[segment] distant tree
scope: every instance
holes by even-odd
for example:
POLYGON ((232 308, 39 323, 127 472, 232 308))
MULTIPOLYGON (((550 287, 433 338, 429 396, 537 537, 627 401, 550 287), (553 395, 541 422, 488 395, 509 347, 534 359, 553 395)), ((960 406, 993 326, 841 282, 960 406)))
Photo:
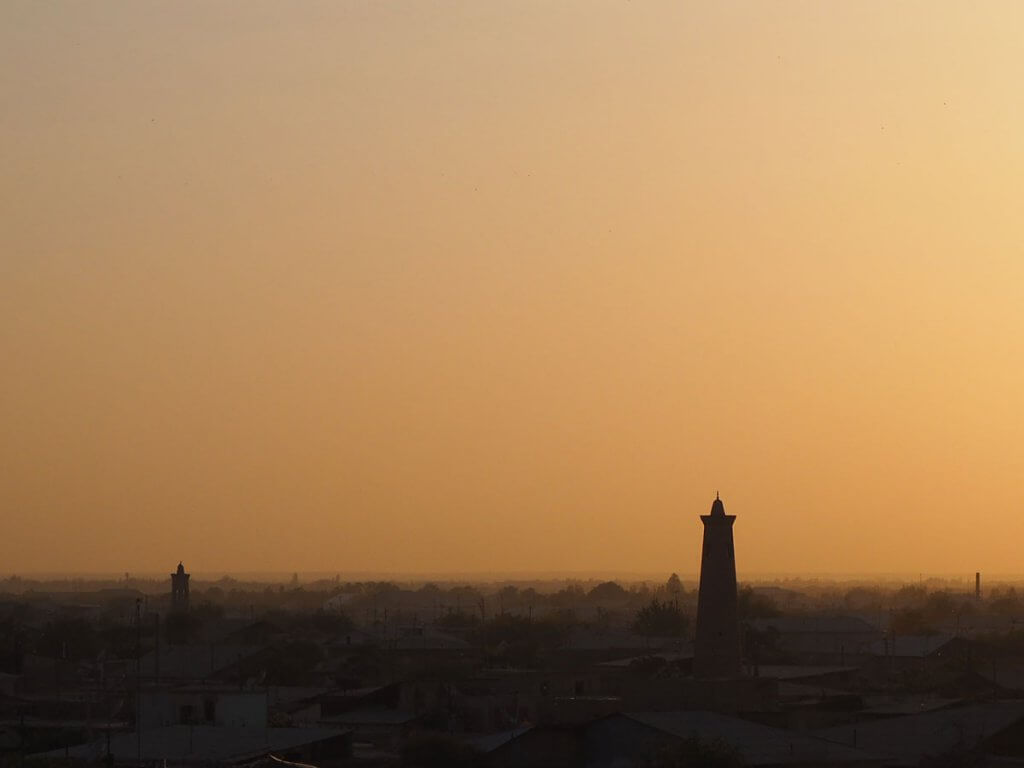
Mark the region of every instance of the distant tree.
POLYGON ((1007 588, 993 590, 987 605, 989 611, 995 614, 1007 616, 1017 615, 1021 613, 1022 605, 1015 588, 1011 586, 1007 588))
POLYGON ((926 599, 922 608, 924 613, 928 620, 936 624, 940 624, 950 622, 956 611, 956 603, 952 595, 947 591, 941 590, 939 591, 931 592, 926 599))
POLYGON ((99 638, 95 628, 90 622, 80 618, 55 619, 43 627, 38 640, 38 652, 43 656, 74 661, 80 661, 95 658, 100 648, 99 638))
POLYGON ((534 587, 528 587, 519 591, 519 599, 525 604, 532 604, 540 600, 541 596, 534 587))
POLYGON ((436 620, 436 624, 440 627, 450 629, 460 629, 474 627, 479 623, 479 617, 475 614, 460 610, 450 610, 436 620))
POLYGON ((883 602, 882 594, 879 590, 860 586, 852 588, 845 593, 843 597, 843 602, 846 609, 852 611, 881 611, 883 602))
POLYGON ((401 593, 401 588, 392 582, 384 581, 386 582, 372 582, 367 585, 367 590, 368 594, 380 596, 387 595, 392 595, 401 593))
POLYGON ((927 596, 927 591, 925 587, 918 585, 906 585, 895 592, 893 596, 894 601, 897 605, 901 605, 919 604, 925 600, 927 596))
POLYGON ((270 649, 264 658, 264 667, 266 674, 265 683, 272 685, 299 685, 306 684, 312 680, 312 673, 324 658, 324 652, 318 643, 306 640, 287 643, 270 649))
POLYGON ((535 666, 546 653, 558 648, 564 644, 567 627, 546 616, 542 620, 532 621, 526 617, 513 614, 498 614, 485 621, 480 628, 481 636, 489 654, 508 663, 523 666, 535 666))
POLYGON ((167 642, 171 645, 186 645, 197 641, 202 633, 203 621, 200 614, 193 612, 171 612, 164 621, 164 632, 167 642))
POLYGON ((641 608, 637 613, 632 625, 633 632, 645 636, 679 636, 685 633, 689 625, 689 619, 676 604, 668 602, 660 602, 657 598, 653 598, 651 602, 641 608))
POLYGON ((328 635, 338 636, 351 631, 355 626, 354 622, 347 614, 342 611, 336 611, 326 612, 321 608, 314 612, 310 617, 310 624, 315 631, 328 635))
POLYGON ((782 615, 772 599, 767 596, 756 592, 750 586, 745 586, 738 591, 738 614, 741 621, 747 621, 760 618, 771 618, 782 615))
POLYGON ((519 589, 513 585, 506 585, 499 589, 497 593, 498 603, 502 611, 507 610, 515 606, 519 598, 519 589))
POLYGON ((604 630, 609 629, 615 622, 617 612, 597 605, 595 611, 595 615, 591 626, 604 630))
POLYGON ((457 585, 448 590, 448 596, 450 600, 454 600, 471 604, 475 604, 482 594, 474 587, 466 585, 457 585))
POLYGON ((683 586, 678 574, 672 572, 666 583, 666 591, 672 599, 676 599, 683 594, 683 586))
POLYGON ((587 596, 590 600, 607 601, 617 601, 628 597, 628 592, 617 583, 613 581, 609 581, 599 584, 591 589, 587 596))
POLYGON ((548 601, 553 606, 572 609, 587 596, 583 589, 579 584, 571 584, 549 596, 548 601))
POLYGON ((905 607, 893 612, 890 624, 892 631, 898 635, 930 635, 937 634, 937 631, 922 609, 914 607, 905 607))

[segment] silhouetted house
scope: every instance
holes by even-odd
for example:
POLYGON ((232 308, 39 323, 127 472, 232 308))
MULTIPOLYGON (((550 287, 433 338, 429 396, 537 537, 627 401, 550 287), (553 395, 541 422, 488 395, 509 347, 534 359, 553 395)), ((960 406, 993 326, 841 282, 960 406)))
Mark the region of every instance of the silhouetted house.
POLYGON ((588 656, 594 663, 629 656, 643 655, 650 653, 680 651, 684 641, 680 637, 648 636, 641 635, 626 629, 591 627, 575 627, 568 633, 561 655, 588 656))
POLYGON ((793 665, 759 665, 757 674, 762 677, 775 679, 792 683, 841 689, 847 688, 854 684, 858 668, 853 666, 793 665))
POLYGON ((265 728, 268 722, 269 691, 265 689, 243 689, 214 685, 188 685, 169 688, 150 688, 142 691, 140 701, 141 720, 144 730, 173 725, 196 725, 243 728, 265 728))
POLYGON ((955 698, 943 698, 930 695, 917 695, 909 694, 868 695, 862 696, 863 706, 857 714, 857 720, 891 718, 919 714, 953 708, 964 704, 964 700, 955 698))
POLYGON ((190 574, 186 573, 183 565, 180 561, 176 571, 170 575, 171 581, 172 610, 179 611, 188 611, 189 607, 189 586, 190 574))
POLYGON ((472 648, 471 644, 465 640, 427 625, 405 625, 396 627, 394 634, 388 640, 387 647, 395 650, 408 651, 464 651, 472 648))
POLYGON ((941 655, 954 639, 954 635, 944 634, 931 634, 929 635, 888 635, 873 641, 869 647, 868 652, 871 656, 880 657, 919 659, 935 655, 941 655))
POLYGON ((384 708, 354 710, 333 716, 321 718, 321 726, 335 727, 351 731, 356 742, 369 743, 379 748, 391 750, 396 749, 418 724, 421 718, 414 713, 401 710, 384 708))
POLYGON ((958 640, 951 635, 894 635, 890 634, 873 642, 866 653, 858 662, 874 680, 890 680, 898 676, 907 684, 913 683, 917 687, 948 680, 962 671, 962 666, 959 662, 958 640))
POLYGON ((1024 702, 993 702, 928 712, 909 716, 854 723, 815 731, 815 735, 839 744, 853 745, 884 756, 886 766, 919 766, 924 758, 946 758, 946 765, 980 765, 984 763, 967 761, 982 755, 996 755, 1024 760, 1024 702), (959 757, 960 762, 952 762, 959 757))
MULTIPOLYGON (((246 763, 268 755, 273 755, 289 760, 318 763, 347 758, 352 752, 352 734, 344 730, 321 728, 241 728, 178 725, 142 731, 141 738, 135 733, 112 735, 109 745, 114 764, 137 764, 200 765, 224 765, 246 763)), ((107 756, 107 741, 102 739, 84 745, 29 755, 28 760, 92 763, 99 764, 107 756)))
POLYGON ((882 631, 862 618, 849 616, 784 616, 751 620, 750 625, 757 633, 769 638, 774 650, 795 660, 805 663, 844 664, 851 658, 869 653, 874 644, 883 638, 882 631))
POLYGON ((703 678, 725 678, 738 677, 741 672, 736 569, 733 535, 734 515, 726 515, 722 501, 716 496, 709 515, 700 516, 704 527, 693 668, 694 675, 703 678))
POLYGON ((330 718, 355 710, 397 709, 403 707, 402 696, 405 686, 401 684, 394 684, 327 691, 316 698, 319 704, 321 718, 330 718))
POLYGON ((207 645, 162 645, 158 651, 153 651, 143 656, 140 667, 143 680, 149 682, 191 682, 211 679, 226 674, 228 670, 260 653, 263 649, 257 646, 211 644, 207 645))
POLYGON ((745 765, 753 767, 768 766, 880 766, 882 761, 865 751, 814 737, 770 727, 723 715, 697 711, 693 712, 628 713, 616 714, 573 727, 536 727, 503 742, 484 757, 485 765, 495 768, 556 768, 626 768, 678 748, 687 740, 696 740, 713 749, 717 747, 735 752, 745 765))

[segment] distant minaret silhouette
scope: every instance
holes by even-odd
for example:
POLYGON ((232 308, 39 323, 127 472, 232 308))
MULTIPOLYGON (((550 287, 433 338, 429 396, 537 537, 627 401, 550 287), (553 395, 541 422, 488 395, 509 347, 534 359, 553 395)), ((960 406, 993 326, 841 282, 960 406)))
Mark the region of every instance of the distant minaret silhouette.
POLYGON ((706 678, 738 677, 741 672, 735 557, 732 531, 735 516, 725 514, 724 505, 717 493, 710 514, 701 516, 704 528, 697 615, 693 669, 695 677, 706 678))
POLYGON ((172 610, 187 612, 189 608, 189 584, 190 574, 186 573, 183 565, 180 561, 176 571, 171 574, 172 592, 172 610))

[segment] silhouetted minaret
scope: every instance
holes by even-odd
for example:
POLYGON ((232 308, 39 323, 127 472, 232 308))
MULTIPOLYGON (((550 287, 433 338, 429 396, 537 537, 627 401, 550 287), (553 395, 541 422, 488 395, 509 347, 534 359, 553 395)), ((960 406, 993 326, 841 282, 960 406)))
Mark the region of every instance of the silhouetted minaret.
POLYGON ((732 531, 735 516, 725 514, 724 506, 717 493, 710 514, 701 516, 704 527, 693 668, 696 677, 708 678, 740 676, 741 672, 735 557, 732 531))
POLYGON ((179 562, 176 572, 171 574, 172 590, 172 610, 179 611, 187 611, 189 607, 189 584, 190 574, 185 572, 183 564, 179 562))

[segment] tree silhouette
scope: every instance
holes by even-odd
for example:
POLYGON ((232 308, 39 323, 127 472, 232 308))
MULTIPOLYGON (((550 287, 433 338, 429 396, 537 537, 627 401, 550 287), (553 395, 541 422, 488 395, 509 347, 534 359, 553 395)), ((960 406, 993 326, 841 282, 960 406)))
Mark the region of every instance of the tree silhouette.
POLYGON ((678 574, 672 572, 666 583, 666 590, 670 596, 674 599, 678 598, 683 592, 683 586, 678 574))
POLYGON ((638 634, 645 636, 678 636, 684 634, 689 625, 689 619, 676 604, 668 602, 661 602, 655 597, 650 603, 642 607, 637 613, 632 626, 633 630, 638 634))

